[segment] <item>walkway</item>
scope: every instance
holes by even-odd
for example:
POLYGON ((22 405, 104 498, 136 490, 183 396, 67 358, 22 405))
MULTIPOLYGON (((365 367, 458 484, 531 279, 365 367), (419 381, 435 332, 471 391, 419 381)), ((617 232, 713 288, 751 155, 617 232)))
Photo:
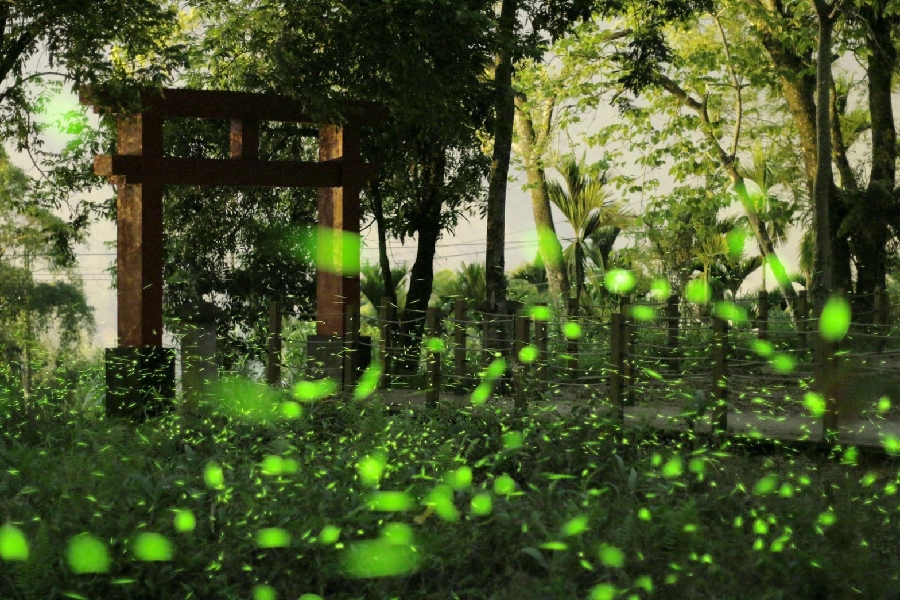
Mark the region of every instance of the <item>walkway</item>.
MULTIPOLYGON (((795 415, 775 416, 743 412, 728 412, 728 434, 763 439, 823 442, 823 428, 821 419, 795 415)), ((838 441, 842 444, 850 444, 865 447, 884 448, 884 440, 894 440, 900 446, 900 423, 881 420, 857 420, 840 426, 838 441)), ((664 430, 687 430, 680 407, 668 405, 626 407, 625 412, 626 426, 644 424, 664 430)), ((387 405, 397 410, 425 406, 425 393, 421 391, 401 390, 391 390, 378 392, 387 405)), ((561 415, 568 415, 577 402, 563 397, 558 400, 551 400, 531 403, 532 408, 549 412, 554 410, 561 415)), ((441 396, 441 403, 459 407, 471 406, 469 396, 444 392, 441 396)), ((510 399, 493 397, 483 407, 491 409, 512 410, 513 404, 510 399)), ((706 433, 711 431, 708 418, 698 419, 696 427, 697 432, 706 433)))

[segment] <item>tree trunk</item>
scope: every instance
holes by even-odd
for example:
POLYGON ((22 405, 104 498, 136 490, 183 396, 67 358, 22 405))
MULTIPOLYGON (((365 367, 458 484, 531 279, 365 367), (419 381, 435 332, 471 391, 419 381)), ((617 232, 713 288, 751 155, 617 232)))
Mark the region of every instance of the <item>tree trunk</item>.
POLYGON ((399 345, 403 347, 402 356, 398 362, 401 373, 415 373, 418 367, 420 348, 420 341, 424 328, 426 312, 432 291, 434 275, 433 266, 437 243, 441 233, 441 217, 446 161, 443 150, 439 149, 434 152, 425 168, 426 183, 423 187, 423 191, 418 218, 417 237, 417 252, 415 261, 410 272, 410 284, 401 318, 399 345))
MULTIPOLYGON (((817 160, 816 89, 816 79, 810 72, 809 68, 812 63, 812 50, 799 54, 795 45, 788 45, 782 42, 784 29, 790 27, 788 19, 781 15, 783 8, 768 0, 765 5, 771 19, 779 21, 777 27, 763 20, 756 20, 755 25, 779 77, 783 94, 799 134, 799 139, 810 198, 814 198, 817 160)), ((852 287, 850 246, 846 237, 837 234, 846 213, 846 208, 840 198, 838 189, 832 180, 829 197, 830 238, 832 246, 833 284, 848 290, 852 287)))
POLYGON ((502 0, 499 27, 503 47, 497 56, 494 78, 496 97, 494 144, 487 203, 486 284, 486 302, 490 311, 505 312, 506 304, 505 258, 505 222, 506 194, 515 116, 515 98, 512 86, 512 47, 515 35, 517 8, 517 0, 502 0))
POLYGON ((575 279, 576 290, 575 292, 576 306, 581 307, 581 300, 584 289, 585 269, 584 270, 585 254, 583 245, 585 240, 576 239, 574 251, 575 259, 575 279))
POLYGON ((374 180, 370 185, 370 193, 372 200, 372 205, 376 225, 378 241, 379 261, 384 287, 384 298, 392 305, 397 306, 398 303, 395 284, 388 255, 387 256, 386 228, 384 220, 383 203, 383 197, 380 182, 374 180))
MULTIPOLYGON (((796 326, 797 304, 797 295, 785 272, 779 266, 783 264, 778 257, 772 240, 765 225, 749 200, 744 178, 738 171, 735 153, 726 152, 716 135, 708 114, 706 103, 690 96, 685 90, 665 75, 657 75, 657 82, 666 90, 698 114, 703 125, 703 133, 718 155, 721 164, 734 186, 764 258, 771 263, 774 258, 776 280, 791 309, 792 318, 796 326)), ((733 150, 736 151, 736 143, 733 150)))
POLYGON ((819 31, 817 52, 816 93, 816 127, 817 149, 816 172, 813 190, 813 220, 816 233, 816 246, 812 292, 816 316, 820 313, 829 295, 833 290, 833 264, 831 248, 831 223, 829 217, 829 205, 833 183, 830 95, 832 90, 831 54, 834 21, 831 13, 831 7, 823 0, 815 0, 819 31))
POLYGON ((897 52, 891 38, 892 25, 883 8, 865 6, 860 12, 867 26, 866 43, 869 51, 867 64, 868 98, 872 132, 871 139, 871 149, 872 159, 869 180, 864 197, 857 197, 857 202, 865 202, 872 219, 867 219, 863 231, 856 230, 849 232, 857 261, 857 294, 862 294, 854 308, 854 313, 866 318, 873 314, 875 288, 886 289, 887 249, 890 238, 889 220, 892 212, 896 213, 893 200, 893 192, 896 182, 896 160, 897 146, 891 95, 891 80, 897 66, 897 52))
POLYGON ((562 258, 562 247, 555 229, 547 187, 545 170, 540 166, 535 144, 536 136, 533 122, 528 114, 521 108, 521 104, 517 102, 519 109, 516 120, 521 148, 522 159, 524 163, 532 204, 533 214, 539 241, 539 251, 547 276, 550 295, 558 305, 557 310, 567 310, 566 300, 570 295, 568 276, 562 258))

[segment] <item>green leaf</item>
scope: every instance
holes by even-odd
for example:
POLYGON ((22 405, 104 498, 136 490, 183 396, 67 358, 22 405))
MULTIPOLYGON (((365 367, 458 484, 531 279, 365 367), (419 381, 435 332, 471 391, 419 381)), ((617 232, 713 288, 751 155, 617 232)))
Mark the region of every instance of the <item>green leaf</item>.
POLYGON ((108 571, 111 563, 107 547, 102 541, 87 533, 82 533, 70 539, 67 552, 67 561, 71 570, 77 574, 103 573, 108 571))
POLYGON ((133 551, 136 558, 142 561, 167 561, 171 560, 174 552, 171 542, 164 536, 158 533, 142 532, 136 537, 133 543, 133 551))
POLYGON ((606 544, 601 544, 599 548, 599 558, 604 565, 615 568, 623 568, 625 563, 625 553, 617 547, 606 544))
POLYGON ((256 543, 259 548, 281 548, 289 546, 291 542, 291 536, 286 530, 279 528, 264 528, 257 531, 256 543))
POLYGON ((25 536, 20 529, 10 524, 0 527, 0 559, 7 561, 26 561, 29 556, 29 548, 27 540, 25 536))
POLYGON ((822 310, 819 323, 819 329, 823 339, 831 341, 840 341, 848 332, 851 320, 851 311, 849 303, 844 298, 832 297, 826 303, 822 310))

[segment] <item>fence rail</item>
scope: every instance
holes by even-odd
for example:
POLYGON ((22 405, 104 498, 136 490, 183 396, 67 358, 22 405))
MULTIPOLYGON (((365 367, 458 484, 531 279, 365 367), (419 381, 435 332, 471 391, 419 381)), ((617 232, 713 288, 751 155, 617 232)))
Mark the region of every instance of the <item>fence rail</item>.
MULTIPOLYGON (((347 331, 361 331, 362 335, 338 343, 339 367, 345 389, 353 386, 364 364, 377 357, 382 369, 383 386, 425 388, 429 406, 438 403, 442 389, 470 391, 480 382, 481 373, 497 354, 506 358, 514 377, 525 379, 539 390, 577 385, 604 386, 610 402, 622 409, 657 390, 656 383, 675 380, 708 390, 714 410, 714 426, 727 428, 727 407, 736 382, 750 383, 763 372, 774 390, 803 375, 811 378, 814 386, 838 362, 837 350, 864 349, 853 356, 875 358, 900 354, 900 338, 893 336, 893 313, 889 296, 881 291, 874 296, 871 323, 852 323, 842 349, 819 338, 817 322, 809 316, 806 294, 800 291, 796 314, 789 319, 773 315, 766 292, 759 293, 750 327, 730 328, 725 320, 711 314, 710 305, 690 305, 673 295, 663 303, 633 303, 623 296, 618 310, 607 318, 579 314, 576 307, 570 307, 570 320, 545 319, 533 310, 527 314, 521 307, 510 314, 486 313, 470 309, 464 300, 455 301, 450 312, 437 308, 401 321, 395 306, 383 305, 375 315, 359 316, 359 306, 348 313, 347 331), (791 362, 792 379, 771 372, 771 362, 760 356, 767 344, 775 344, 783 362, 791 362), (523 348, 532 347, 533 360, 520 360, 523 348), (642 307, 654 309, 649 315, 642 307)), ((289 383, 292 378, 310 376, 311 353, 304 347, 313 336, 314 315, 286 315, 276 302, 269 307, 269 328, 267 381, 274 386, 289 383), (296 335, 285 335, 284 316, 293 320, 290 328, 296 335)), ((837 409, 829 403, 824 425, 828 434, 836 430, 837 409)), ((769 390, 758 391, 758 397, 778 395, 769 390)), ((735 303, 747 307, 747 298, 735 303)))

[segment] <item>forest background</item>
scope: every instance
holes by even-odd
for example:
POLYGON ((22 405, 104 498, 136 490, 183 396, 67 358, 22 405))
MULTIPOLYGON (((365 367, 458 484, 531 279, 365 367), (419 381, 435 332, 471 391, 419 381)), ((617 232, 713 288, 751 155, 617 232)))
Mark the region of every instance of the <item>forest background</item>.
MULTIPOLYGON (((127 89, 135 83, 298 93, 323 111, 333 94, 386 101, 397 116, 367 151, 392 158, 384 164, 384 185, 366 194, 366 260, 378 264, 376 213, 381 210, 391 268, 412 267, 410 295, 427 304, 434 284, 452 288, 450 277, 433 271, 487 262, 484 301, 498 303, 497 268, 557 297, 562 279, 527 272, 526 263, 566 249, 564 283, 584 306, 603 301, 602 274, 617 265, 637 272, 643 292, 653 277, 664 274, 676 292, 695 276, 721 282, 730 291, 755 289, 764 277, 757 254, 779 259, 765 284, 787 296, 813 280, 815 208, 832 203, 831 233, 838 258, 835 287, 858 291, 896 283, 889 273, 895 252, 893 79, 896 75, 897 4, 893 2, 571 2, 475 2, 375 3, 138 2, 148 19, 116 11, 87 24, 72 21, 78 2, 55 14, 39 2, 4 6, 5 129, 13 165, 26 169, 32 180, 19 179, 19 197, 8 200, 21 224, 27 210, 45 210, 32 251, 11 251, 25 236, 9 233, 2 258, 37 283, 65 283, 47 309, 81 333, 88 331, 92 305, 97 324, 93 345, 113 345, 115 308, 108 270, 112 257, 111 187, 90 174, 91 156, 111 148, 111 129, 76 105, 71 84, 102 82, 127 89), (822 24, 836 27, 831 46, 836 59, 827 115, 815 113, 822 24), (516 91, 514 131, 502 131, 504 76, 516 91), (541 207, 549 209, 561 246, 537 243, 541 207), (513 135, 513 179, 509 184, 494 140, 513 135), (829 143, 829 185, 815 185, 821 143, 829 143), (60 291, 85 293, 85 308, 66 314, 58 308, 79 305, 60 291), (113 24, 117 17, 134 29, 126 40, 113 24), (505 233, 485 235, 485 216, 505 233), (363 31, 373 19, 384 26, 377 32, 363 31), (818 119, 832 132, 816 136, 818 119), (568 199, 569 215, 558 209, 568 199)), ((167 307, 195 297, 215 298, 227 309, 234 341, 253 335, 267 299, 296 300, 295 309, 307 309, 312 270, 284 245, 285 228, 312 220, 313 192, 178 189, 168 194, 167 307), (210 231, 208 216, 221 214, 210 231)), ((180 156, 223 152, 221 131, 209 124, 171 126, 168 139, 180 156)), ((289 127, 268 132, 272 157, 301 157, 311 149, 291 141, 289 127)))

